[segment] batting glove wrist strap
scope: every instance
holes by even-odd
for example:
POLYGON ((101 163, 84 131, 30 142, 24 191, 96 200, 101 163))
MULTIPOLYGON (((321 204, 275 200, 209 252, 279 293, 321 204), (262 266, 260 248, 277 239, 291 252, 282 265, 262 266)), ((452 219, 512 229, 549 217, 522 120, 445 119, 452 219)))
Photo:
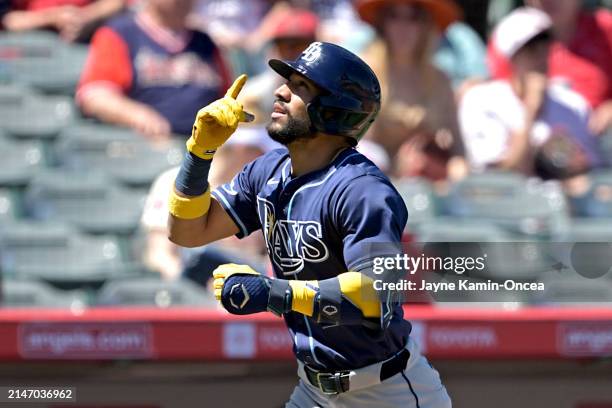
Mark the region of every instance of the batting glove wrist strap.
POLYGON ((330 324, 335 325, 340 323, 340 314, 342 302, 342 294, 339 282, 337 278, 333 278, 320 281, 319 284, 319 291, 315 300, 315 310, 318 321, 324 324, 330 324))
POLYGON ((187 152, 184 159, 175 181, 175 190, 189 196, 198 196, 204 194, 207 190, 209 186, 208 177, 212 161, 213 160, 203 159, 190 152, 187 152))
POLYGON ((291 307, 292 290, 288 280, 281 279, 272 279, 270 287, 267 309, 271 312, 278 316, 291 310, 290 305, 291 307))

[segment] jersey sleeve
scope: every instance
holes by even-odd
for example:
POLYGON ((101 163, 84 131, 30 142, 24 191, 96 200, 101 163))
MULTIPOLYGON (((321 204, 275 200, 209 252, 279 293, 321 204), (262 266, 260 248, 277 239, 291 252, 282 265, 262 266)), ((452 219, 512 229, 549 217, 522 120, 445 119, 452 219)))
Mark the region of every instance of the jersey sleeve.
POLYGON ((261 227, 257 211, 257 193, 254 187, 257 184, 255 179, 256 175, 255 166, 256 168, 257 160, 246 165, 241 172, 236 175, 229 183, 224 184, 213 190, 212 195, 224 209, 238 227, 239 231, 236 235, 239 238, 244 238, 261 227))
POLYGON ((343 238, 343 252, 345 263, 349 270, 360 272, 368 271, 374 258, 384 256, 392 256, 398 251, 402 234, 406 224, 408 215, 404 201, 396 190, 392 187, 388 181, 377 176, 365 175, 350 181, 350 185, 345 189, 337 203, 336 220, 338 228, 343 238))
POLYGON ((95 34, 91 43, 88 56, 77 89, 77 100, 82 100, 88 90, 96 86, 103 86, 124 93, 128 91, 132 85, 132 66, 127 45, 122 37, 109 27, 102 27, 95 34))
MULTIPOLYGON (((399 194, 388 181, 376 176, 361 176, 350 181, 350 186, 343 194, 338 203, 338 226, 343 237, 343 253, 346 265, 349 271, 359 272, 375 281, 379 280, 385 282, 396 282, 404 275, 400 269, 390 269, 382 271, 376 271, 377 259, 388 258, 394 258, 402 254, 401 237, 407 221, 408 213, 404 202, 399 194)), ((387 327, 401 303, 401 293, 397 291, 382 290, 376 291, 381 305, 380 324, 381 329, 387 327)))

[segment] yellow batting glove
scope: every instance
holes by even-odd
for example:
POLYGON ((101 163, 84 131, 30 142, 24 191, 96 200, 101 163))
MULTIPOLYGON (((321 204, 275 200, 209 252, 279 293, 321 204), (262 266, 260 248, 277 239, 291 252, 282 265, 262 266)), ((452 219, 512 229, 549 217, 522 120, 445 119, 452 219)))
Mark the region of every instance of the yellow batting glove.
POLYGON ((231 264, 223 264, 216 268, 213 272, 214 283, 213 281, 215 298, 220 301, 222 294, 224 285, 227 279, 231 276, 235 274, 240 274, 261 276, 261 274, 257 272, 247 265, 231 264))
POLYGON ((250 122, 254 119, 253 115, 244 111, 242 105, 235 100, 237 98, 247 79, 247 75, 243 74, 238 77, 227 91, 224 97, 215 101, 198 111, 194 124, 191 137, 186 143, 188 151, 203 159, 211 159, 218 148, 231 136, 238 126, 239 122, 250 122))

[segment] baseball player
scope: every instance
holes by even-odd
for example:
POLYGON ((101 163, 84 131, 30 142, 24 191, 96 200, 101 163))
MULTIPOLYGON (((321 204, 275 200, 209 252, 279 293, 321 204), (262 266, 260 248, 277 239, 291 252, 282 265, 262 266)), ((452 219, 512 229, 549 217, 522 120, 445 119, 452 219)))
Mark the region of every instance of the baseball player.
POLYGON ((264 155, 249 164, 229 183, 210 193, 207 180, 208 170, 216 149, 228 139, 240 122, 253 119, 236 100, 247 76, 239 76, 223 98, 198 111, 191 137, 187 143, 188 150, 169 200, 170 239, 181 246, 200 246, 234 234, 240 238, 261 229, 276 278, 260 275, 246 265, 224 264, 214 272, 215 296, 230 313, 247 314, 269 311, 284 318, 291 336, 300 379, 286 407, 291 408, 334 407, 366 408, 405 407, 428 408, 451 407, 450 400, 437 372, 427 362, 410 336, 411 325, 403 319, 401 304, 375 292, 371 265, 376 257, 388 254, 388 244, 398 244, 407 220, 407 211, 403 201, 387 177, 370 161, 355 150, 355 146, 375 119, 380 107, 380 86, 372 70, 358 57, 333 43, 314 42, 294 61, 269 60, 270 67, 287 80, 275 92, 274 110, 267 128, 270 137, 288 147, 264 155))

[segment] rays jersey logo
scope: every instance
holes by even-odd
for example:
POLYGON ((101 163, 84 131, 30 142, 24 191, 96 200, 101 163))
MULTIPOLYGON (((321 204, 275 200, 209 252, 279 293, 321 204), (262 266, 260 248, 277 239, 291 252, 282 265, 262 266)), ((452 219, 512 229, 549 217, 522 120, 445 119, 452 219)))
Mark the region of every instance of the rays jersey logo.
POLYGON ((320 223, 316 221, 276 220, 274 204, 258 196, 258 212, 269 255, 276 267, 286 276, 296 275, 304 268, 305 262, 317 263, 325 261, 330 254, 322 239, 322 228, 320 223))

